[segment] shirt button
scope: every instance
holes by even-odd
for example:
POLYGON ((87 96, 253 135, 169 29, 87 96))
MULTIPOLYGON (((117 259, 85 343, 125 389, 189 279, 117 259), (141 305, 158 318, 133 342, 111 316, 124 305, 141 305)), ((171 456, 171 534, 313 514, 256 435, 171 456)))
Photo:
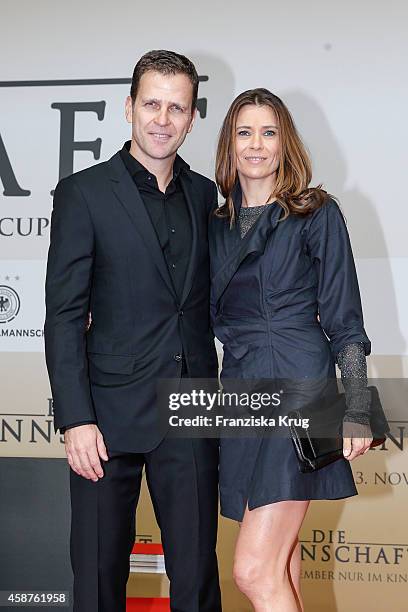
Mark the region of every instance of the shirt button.
POLYGON ((178 353, 174 355, 174 360, 177 362, 181 362, 182 358, 181 354, 179 353, 178 353))
POLYGON ((175 228, 171 228, 171 233, 175 234, 174 233, 176 232, 175 228))
POLYGON ((174 270, 176 268, 176 264, 173 263, 171 266, 174 270))
POLYGON ((179 316, 183 316, 184 314, 184 312, 181 308, 179 311, 179 316))
POLYGON ((149 181, 153 178, 152 177, 151 175, 148 175, 148 179, 149 181))

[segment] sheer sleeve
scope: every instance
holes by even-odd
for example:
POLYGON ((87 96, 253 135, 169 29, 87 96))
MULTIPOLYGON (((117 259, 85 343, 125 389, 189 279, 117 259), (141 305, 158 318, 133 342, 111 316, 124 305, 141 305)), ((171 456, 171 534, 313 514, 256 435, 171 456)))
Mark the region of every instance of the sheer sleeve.
POLYGON ((367 366, 364 346, 362 342, 346 344, 338 354, 337 359, 341 374, 341 380, 345 391, 346 401, 346 409, 344 419, 345 422, 356 423, 369 426, 370 422, 370 415, 371 393, 367 386, 368 382, 367 377, 367 366))

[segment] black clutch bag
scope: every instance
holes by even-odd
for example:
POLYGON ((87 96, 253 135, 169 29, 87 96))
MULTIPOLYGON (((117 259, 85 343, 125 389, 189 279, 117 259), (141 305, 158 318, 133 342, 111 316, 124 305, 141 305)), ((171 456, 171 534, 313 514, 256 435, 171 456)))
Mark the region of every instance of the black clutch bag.
MULTIPOLYGON (((299 410, 292 410, 288 415, 290 419, 290 433, 299 464, 300 471, 304 473, 315 471, 343 457, 343 438, 342 434, 344 413, 346 406, 344 394, 337 394, 334 400, 330 401, 330 406, 327 405, 327 400, 319 403, 319 408, 315 404, 311 407, 306 407, 299 410), (305 418, 309 418, 310 426, 306 429, 296 424, 305 418)), ((370 447, 374 447, 383 444, 389 431, 388 423, 383 410, 377 388, 373 386, 368 386, 371 393, 370 426, 373 438, 370 447)))

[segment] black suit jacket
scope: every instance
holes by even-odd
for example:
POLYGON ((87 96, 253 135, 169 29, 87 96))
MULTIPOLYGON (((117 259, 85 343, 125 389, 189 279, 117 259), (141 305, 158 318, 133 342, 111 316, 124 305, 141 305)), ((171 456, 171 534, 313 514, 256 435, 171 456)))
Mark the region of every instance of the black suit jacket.
POLYGON ((46 281, 45 351, 54 404, 54 430, 79 422, 94 419, 103 433, 108 449, 143 453, 157 446, 164 434, 156 425, 156 379, 181 377, 181 357, 184 353, 190 377, 216 377, 217 361, 209 317, 209 262, 207 232, 208 214, 216 202, 217 190, 212 181, 188 169, 181 173, 180 180, 191 217, 192 249, 181 300, 176 296, 162 251, 143 201, 118 152, 111 159, 61 180, 55 190, 46 281), (92 325, 86 333, 88 311, 92 311, 92 325))

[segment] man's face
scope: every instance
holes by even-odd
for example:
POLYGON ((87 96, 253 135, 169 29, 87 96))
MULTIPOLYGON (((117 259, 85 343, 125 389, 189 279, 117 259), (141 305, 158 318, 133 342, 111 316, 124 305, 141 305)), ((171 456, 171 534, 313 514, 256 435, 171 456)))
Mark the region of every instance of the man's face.
POLYGON ((163 159, 173 156, 184 141, 187 133, 191 131, 195 117, 196 111, 191 110, 193 90, 192 83, 185 74, 165 75, 152 70, 142 74, 134 104, 129 95, 126 100, 126 120, 132 124, 132 145, 134 152, 142 158, 148 158, 156 160, 163 159))

